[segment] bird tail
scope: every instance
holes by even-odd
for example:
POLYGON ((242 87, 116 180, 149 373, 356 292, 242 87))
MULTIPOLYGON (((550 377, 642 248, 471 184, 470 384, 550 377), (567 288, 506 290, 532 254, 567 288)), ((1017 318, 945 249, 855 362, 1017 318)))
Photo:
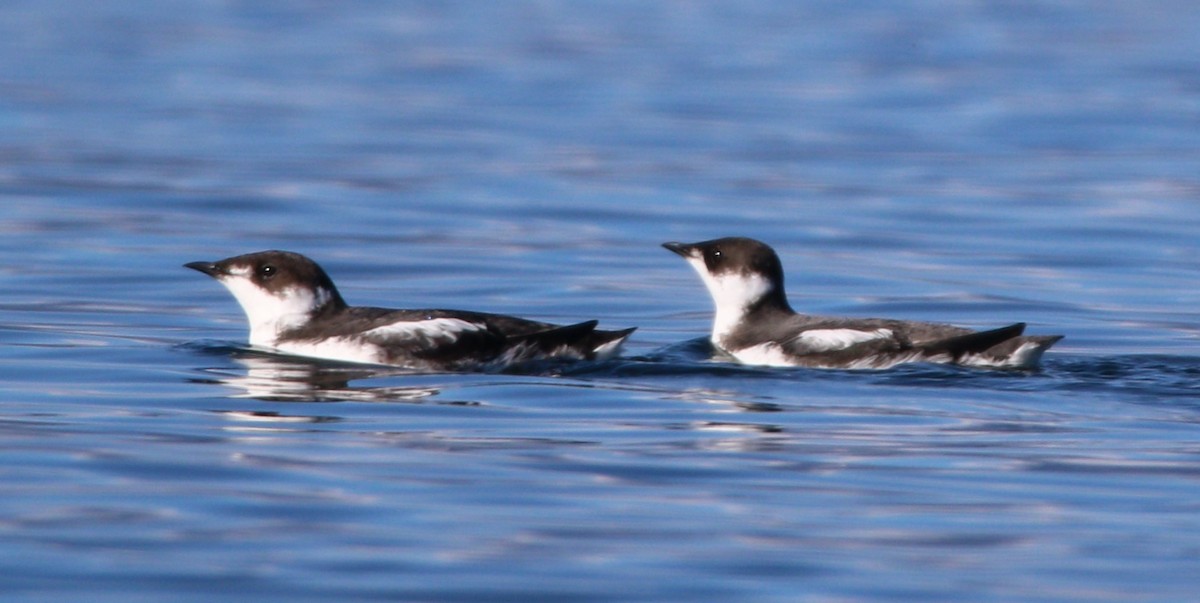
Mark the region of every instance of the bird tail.
POLYGON ((590 349, 592 358, 600 360, 606 360, 615 357, 626 340, 637 328, 633 327, 619 330, 594 330, 585 343, 585 347, 590 349))
POLYGON ((615 355, 624 341, 636 328, 611 331, 595 329, 599 321, 591 320, 570 325, 555 327, 514 337, 511 342, 521 344, 531 352, 531 356, 550 357, 568 355, 590 360, 610 358, 615 355))
POLYGON ((927 343, 921 346, 929 356, 948 355, 957 363, 973 366, 1009 368, 1031 368, 1037 365, 1045 351, 1062 339, 1063 335, 1035 336, 1022 336, 1026 323, 1017 323, 1004 327, 986 331, 974 332, 927 343))
POLYGON ((927 355, 932 356, 948 355, 956 362, 962 360, 965 356, 982 353, 995 346, 1022 335, 1026 326, 1026 323, 1016 323, 1005 327, 984 331, 973 332, 925 343, 920 346, 927 355))

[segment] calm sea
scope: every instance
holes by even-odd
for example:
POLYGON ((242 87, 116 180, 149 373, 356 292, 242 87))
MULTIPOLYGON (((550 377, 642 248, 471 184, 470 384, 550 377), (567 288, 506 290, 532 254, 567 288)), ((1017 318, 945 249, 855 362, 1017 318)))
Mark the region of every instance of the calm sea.
POLYGON ((0 10, 0 593, 4 602, 299 601, 1193 601, 1200 589, 1200 8, 1192 2, 484 2, 82 1, 10 0, 0 10), (464 308, 639 329, 620 360, 524 374, 412 374, 250 353, 241 309, 218 284, 180 265, 269 248, 296 250, 322 262, 353 305, 464 308), (878 372, 750 369, 710 360, 704 345, 712 306, 696 275, 660 242, 754 235, 780 250, 793 304, 805 312, 945 321, 981 329, 1026 320, 1030 333, 1067 335, 1036 372, 993 372, 918 365, 878 372))

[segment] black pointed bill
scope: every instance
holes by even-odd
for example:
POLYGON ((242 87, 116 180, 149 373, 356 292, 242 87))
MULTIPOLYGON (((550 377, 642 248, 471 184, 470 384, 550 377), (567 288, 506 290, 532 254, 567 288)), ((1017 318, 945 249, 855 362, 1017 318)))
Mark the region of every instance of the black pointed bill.
POLYGON ((677 242, 667 242, 662 244, 663 247, 685 258, 689 258, 694 257, 696 248, 694 245, 677 242))
POLYGON ((212 262, 197 261, 184 264, 184 267, 196 270, 215 278, 225 274, 216 264, 212 262))

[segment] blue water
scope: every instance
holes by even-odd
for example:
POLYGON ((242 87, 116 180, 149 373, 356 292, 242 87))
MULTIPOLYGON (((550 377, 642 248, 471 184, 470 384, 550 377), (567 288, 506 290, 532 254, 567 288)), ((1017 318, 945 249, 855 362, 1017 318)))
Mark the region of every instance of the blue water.
POLYGON ((0 596, 5 601, 1013 601, 1188 601, 1200 590, 1200 36, 1195 3, 748 2, 105 2, 18 0, 4 4, 0 41, 0 596), (180 265, 267 248, 298 250, 322 262, 352 304, 476 309, 562 322, 598 318, 606 328, 640 327, 620 360, 520 374, 418 374, 273 357, 244 350, 246 327, 236 303, 219 285, 180 265), (709 361, 704 344, 711 304, 694 273, 659 242, 753 235, 780 250, 794 306, 808 312, 935 320, 982 328, 1026 320, 1030 333, 1066 335, 1038 371, 1018 374, 915 365, 879 372, 750 369, 709 361))

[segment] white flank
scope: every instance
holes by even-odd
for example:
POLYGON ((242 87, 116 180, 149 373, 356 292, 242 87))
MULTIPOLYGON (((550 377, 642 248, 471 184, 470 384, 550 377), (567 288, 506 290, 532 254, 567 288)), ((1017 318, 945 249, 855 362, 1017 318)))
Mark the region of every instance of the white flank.
POLYGON ((384 358, 376 346, 356 339, 336 337, 317 341, 295 342, 284 342, 277 346, 271 346, 276 350, 290 354, 314 358, 318 358, 348 362, 372 364, 385 364, 384 358))
POLYGON ((797 366, 797 362, 786 354, 777 343, 764 343, 739 350, 730 354, 742 364, 757 366, 769 366, 774 367, 797 366))
POLYGON ((869 355, 844 362, 833 363, 824 361, 820 355, 810 356, 793 356, 785 353, 777 343, 765 343, 740 350, 732 354, 741 364, 771 367, 807 367, 811 368, 856 370, 863 369, 883 369, 918 359, 916 354, 892 355, 869 355))
POLYGON ((802 332, 795 338, 813 352, 832 351, 845 349, 860 343, 875 340, 892 338, 893 333, 890 329, 882 328, 869 331, 842 328, 844 329, 815 329, 802 332))
POLYGON ((455 318, 432 318, 427 320, 404 321, 396 322, 369 330, 362 334, 366 337, 372 337, 406 339, 413 339, 417 338, 435 341, 454 341, 464 333, 481 331, 486 329, 485 325, 455 318))
POLYGON ((702 258, 698 257, 687 257, 687 261, 699 275, 709 291, 715 306, 715 314, 711 338, 714 343, 718 343, 734 330, 741 321, 748 307, 758 301, 772 291, 773 285, 770 280, 759 274, 728 273, 715 276, 710 274, 702 258))

